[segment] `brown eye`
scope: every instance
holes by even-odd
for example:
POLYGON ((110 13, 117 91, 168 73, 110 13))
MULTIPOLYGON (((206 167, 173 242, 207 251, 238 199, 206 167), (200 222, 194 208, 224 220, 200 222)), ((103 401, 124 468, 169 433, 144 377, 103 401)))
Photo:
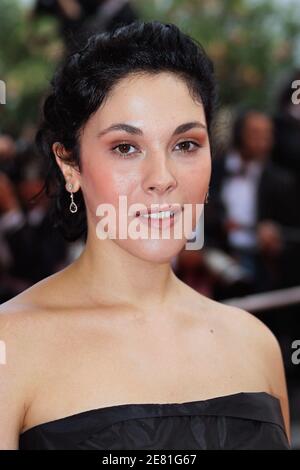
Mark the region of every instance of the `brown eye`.
POLYGON ((178 142, 177 146, 180 146, 182 151, 185 153, 190 153, 195 151, 201 146, 197 143, 192 141, 184 141, 179 143, 178 142), (191 149, 190 145, 193 144, 196 148, 191 149))
POLYGON ((128 143, 122 143, 120 144, 119 144, 112 149, 113 152, 115 152, 121 157, 125 158, 130 155, 136 152, 129 152, 130 147, 135 148, 134 146, 128 143), (119 151, 117 150, 118 148, 119 150, 119 151))

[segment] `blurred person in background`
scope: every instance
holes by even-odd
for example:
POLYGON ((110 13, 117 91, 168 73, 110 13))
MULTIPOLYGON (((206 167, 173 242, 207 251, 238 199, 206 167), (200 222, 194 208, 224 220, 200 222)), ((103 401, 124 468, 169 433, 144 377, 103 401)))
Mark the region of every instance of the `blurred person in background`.
POLYGON ((11 177, 14 173, 15 169, 15 160, 17 153, 17 146, 13 138, 7 134, 2 134, 0 137, 0 303, 7 300, 15 295, 19 292, 28 287, 27 283, 10 275, 10 270, 14 261, 13 254, 10 249, 7 238, 15 229, 17 230, 24 225, 24 217, 20 208, 14 186, 11 177))
POLYGON ((26 146, 23 141, 23 153, 21 150, 22 146, 20 142, 15 142, 11 136, 3 135, 0 138, 0 273, 1 278, 0 303, 7 300, 39 280, 53 273, 64 265, 67 254, 67 248, 66 241, 57 233, 53 229, 49 220, 48 201, 46 197, 40 199, 35 203, 31 200, 42 186, 42 169, 39 165, 39 161, 30 146, 24 152, 26 146))
POLYGON ((300 113, 300 103, 293 102, 292 97, 296 90, 292 85, 294 82, 299 81, 298 89, 300 85, 300 70, 296 70, 290 74, 279 93, 277 110, 273 118, 274 128, 274 145, 272 151, 272 158, 278 165, 291 171, 297 179, 297 183, 299 191, 299 201, 300 197, 300 113))
POLYGON ((9 173, 14 166, 14 159, 16 155, 17 151, 17 147, 15 142, 14 140, 10 135, 6 134, 0 134, 0 171, 9 173))
POLYGON ((72 50, 75 45, 78 46, 84 43, 87 37, 97 31, 111 30, 118 25, 124 24, 128 24, 138 18, 137 14, 128 0, 37 0, 33 12, 33 17, 42 14, 49 14, 53 15, 59 20, 60 26, 60 31, 68 50, 72 50))
POLYGON ((175 272, 178 278, 198 292, 211 298, 214 298, 214 278, 213 274, 209 269, 205 262, 205 259, 203 255, 203 250, 182 250, 176 260, 175 272))
POLYGON ((11 250, 8 240, 9 236, 15 231, 21 230, 25 223, 25 219, 21 210, 15 191, 15 189, 10 179, 2 172, 0 172, 0 303, 4 302, 29 286, 29 284, 25 281, 12 275, 10 270, 13 269, 14 261, 14 254, 11 250))
POLYGON ((208 233, 215 244, 233 256, 248 271, 252 278, 252 286, 248 293, 265 291, 296 284, 299 276, 298 262, 293 262, 295 249, 289 242, 289 230, 299 226, 299 212, 296 204, 297 198, 296 182, 292 174, 273 163, 270 158, 274 140, 274 132, 271 118, 262 112, 248 109, 238 115, 234 125, 231 150, 213 161, 212 181, 210 187, 211 202, 208 206, 205 220, 208 233))

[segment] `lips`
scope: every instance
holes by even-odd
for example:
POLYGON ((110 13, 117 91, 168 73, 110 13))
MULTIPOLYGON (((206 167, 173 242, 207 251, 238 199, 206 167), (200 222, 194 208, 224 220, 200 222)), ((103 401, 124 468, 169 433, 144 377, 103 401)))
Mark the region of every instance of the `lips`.
POLYGON ((182 211, 183 210, 183 206, 181 204, 177 203, 178 204, 163 204, 165 205, 154 204, 149 208, 144 209, 146 210, 137 211, 135 215, 137 217, 144 214, 150 214, 168 211, 172 212, 175 214, 182 211))

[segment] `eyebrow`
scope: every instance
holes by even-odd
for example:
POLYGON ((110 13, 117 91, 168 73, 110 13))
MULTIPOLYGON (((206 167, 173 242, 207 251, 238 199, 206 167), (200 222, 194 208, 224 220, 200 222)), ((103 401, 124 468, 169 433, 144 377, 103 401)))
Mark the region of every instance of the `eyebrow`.
MULTIPOLYGON (((116 123, 101 131, 97 134, 97 137, 100 137, 112 131, 124 131, 130 134, 135 135, 143 135, 143 133, 141 129, 137 127, 124 123, 116 123)), ((202 123, 198 121, 192 121, 194 122, 189 122, 179 125, 174 131, 172 135, 172 136, 180 134, 188 131, 193 128, 200 128, 207 129, 205 125, 202 123)))

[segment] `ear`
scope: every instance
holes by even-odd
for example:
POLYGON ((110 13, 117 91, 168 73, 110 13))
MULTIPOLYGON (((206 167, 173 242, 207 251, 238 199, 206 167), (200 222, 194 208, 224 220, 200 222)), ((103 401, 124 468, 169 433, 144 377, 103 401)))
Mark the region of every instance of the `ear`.
MULTIPOLYGON (((65 179, 66 183, 72 183, 73 187, 72 192, 77 192, 81 186, 80 177, 80 172, 73 167, 67 160, 71 152, 67 152, 64 147, 60 142, 55 142, 52 146, 52 150, 54 154, 56 161, 62 172, 65 179)), ((66 184, 67 191, 68 189, 66 184)))

